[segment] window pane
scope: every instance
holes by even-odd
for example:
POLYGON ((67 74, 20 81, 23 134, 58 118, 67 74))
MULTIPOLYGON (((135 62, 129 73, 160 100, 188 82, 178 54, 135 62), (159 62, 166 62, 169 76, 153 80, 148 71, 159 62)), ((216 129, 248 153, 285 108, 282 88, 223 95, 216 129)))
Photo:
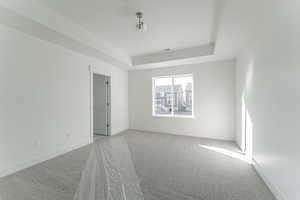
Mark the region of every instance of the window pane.
POLYGON ((193 80, 191 76, 185 76, 183 77, 174 77, 174 114, 177 115, 183 115, 192 116, 193 95, 192 92, 193 85, 193 80))
POLYGON ((166 78, 158 78, 154 79, 154 103, 153 101, 154 107, 154 113, 157 115, 171 115, 172 113, 172 78, 170 77, 166 78))

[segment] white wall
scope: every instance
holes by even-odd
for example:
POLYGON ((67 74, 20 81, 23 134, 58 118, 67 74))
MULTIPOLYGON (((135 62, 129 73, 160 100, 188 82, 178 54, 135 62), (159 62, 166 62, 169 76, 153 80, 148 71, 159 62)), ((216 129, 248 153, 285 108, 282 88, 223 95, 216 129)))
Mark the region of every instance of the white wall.
POLYGON ((253 125, 253 129, 252 133, 253 137, 253 159, 255 160, 258 171, 264 178, 271 188, 278 199, 293 200, 298 200, 300 197, 299 189, 300 183, 300 147, 299 143, 300 139, 300 104, 300 41, 299 37, 300 33, 300 19, 299 14, 300 2, 295 0, 285 1, 275 1, 265 0, 260 2, 262 11, 256 10, 256 16, 259 16, 259 22, 254 39, 248 47, 244 49, 237 63, 237 128, 238 132, 237 137, 237 141, 242 145, 242 104, 241 99, 244 98, 246 107, 248 111, 253 125))
POLYGON ((115 134, 128 128, 128 72, 91 58, 84 56, 61 47, 35 38, 4 26, 0 26, 0 176, 10 173, 34 163, 80 146, 90 142, 90 74, 88 66, 92 65, 94 71, 111 76, 112 98, 112 133, 115 134))
POLYGON ((223 62, 217 62, 185 66, 147 70, 129 71, 129 92, 130 128, 135 129, 169 133, 202 137, 232 140, 235 138, 235 61, 225 61, 223 62), (173 75, 175 74, 193 74, 194 78, 194 119, 184 118, 152 117, 152 77, 168 75, 173 75))

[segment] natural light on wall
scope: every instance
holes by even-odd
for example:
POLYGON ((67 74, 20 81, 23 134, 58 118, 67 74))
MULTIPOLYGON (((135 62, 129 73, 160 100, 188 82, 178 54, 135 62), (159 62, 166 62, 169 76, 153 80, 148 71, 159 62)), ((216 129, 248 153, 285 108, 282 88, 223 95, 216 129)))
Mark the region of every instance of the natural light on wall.
POLYGON ((248 110, 246 108, 246 131, 245 129, 246 135, 246 149, 245 153, 246 157, 249 157, 247 158, 252 159, 253 153, 253 124, 248 110))
POLYGON ((250 164, 252 163, 252 160, 243 154, 242 154, 239 152, 233 151, 223 148, 212 146, 199 144, 199 147, 202 148, 209 150, 210 150, 219 154, 223 154, 222 155, 230 157, 236 159, 246 162, 250 164))
POLYGON ((242 152, 238 151, 240 152, 229 150, 227 149, 214 146, 199 144, 199 147, 204 148, 229 157, 233 158, 252 164, 253 146, 253 123, 247 107, 245 102, 244 93, 241 100, 242 102, 242 108, 241 112, 242 116, 242 122, 241 120, 242 126, 242 145, 241 143, 242 152))
POLYGON ((242 106, 241 110, 242 118, 242 149, 245 155, 248 159, 252 159, 253 153, 253 123, 252 121, 250 112, 246 101, 246 95, 249 95, 251 92, 254 70, 254 62, 255 61, 251 60, 248 65, 245 80, 245 84, 246 84, 241 97, 242 106))
POLYGON ((153 86, 152 91, 152 115, 155 116, 178 117, 193 117, 193 75, 177 75, 176 76, 172 76, 156 77, 152 78, 152 82, 153 86))
POLYGON ((242 137, 242 149, 245 154, 247 158, 252 159, 253 149, 253 123, 247 107, 245 101, 244 94, 242 97, 242 132, 243 130, 242 137))

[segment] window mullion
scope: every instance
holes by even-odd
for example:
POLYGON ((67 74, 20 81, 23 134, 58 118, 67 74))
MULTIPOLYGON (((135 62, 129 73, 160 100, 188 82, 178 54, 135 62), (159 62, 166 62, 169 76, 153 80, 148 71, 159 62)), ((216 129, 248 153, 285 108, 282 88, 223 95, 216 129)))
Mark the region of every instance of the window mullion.
POLYGON ((172 75, 172 84, 171 91, 171 95, 172 99, 171 97, 172 101, 172 113, 171 113, 173 117, 174 115, 174 78, 172 75))
POLYGON ((156 101, 155 94, 156 89, 155 86, 155 79, 152 78, 152 115, 153 115, 157 114, 155 112, 156 101))

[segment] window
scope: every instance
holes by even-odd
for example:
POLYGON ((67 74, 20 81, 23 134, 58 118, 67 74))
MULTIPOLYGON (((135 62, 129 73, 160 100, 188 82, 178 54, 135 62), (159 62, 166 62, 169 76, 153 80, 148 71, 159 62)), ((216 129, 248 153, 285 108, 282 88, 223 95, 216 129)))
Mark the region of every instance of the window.
POLYGON ((176 117, 180 116, 185 117, 193 117, 193 79, 192 75, 175 75, 177 76, 157 77, 152 78, 153 82, 153 94, 152 98, 153 110, 153 116, 161 116, 176 117))

